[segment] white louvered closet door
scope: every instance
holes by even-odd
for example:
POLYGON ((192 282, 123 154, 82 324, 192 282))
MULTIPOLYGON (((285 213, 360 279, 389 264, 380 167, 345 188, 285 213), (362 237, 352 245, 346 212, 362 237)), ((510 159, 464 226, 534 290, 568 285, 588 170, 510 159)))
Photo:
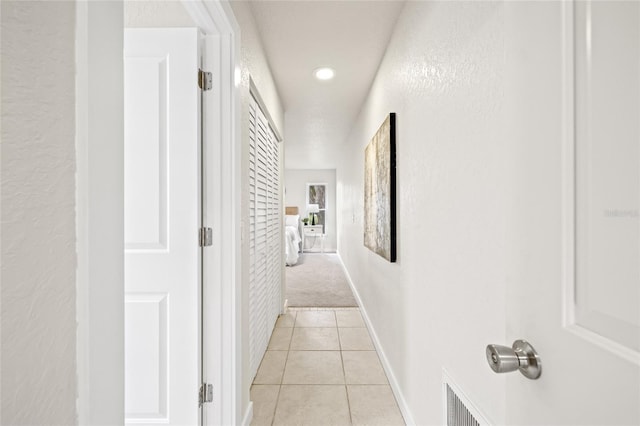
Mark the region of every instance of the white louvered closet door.
POLYGON ((282 219, 280 195, 280 146, 264 114, 255 100, 251 97, 249 112, 249 124, 250 146, 249 154, 250 244, 249 326, 250 332, 250 363, 253 377, 255 375, 267 347, 270 336, 280 311, 282 271, 282 219))

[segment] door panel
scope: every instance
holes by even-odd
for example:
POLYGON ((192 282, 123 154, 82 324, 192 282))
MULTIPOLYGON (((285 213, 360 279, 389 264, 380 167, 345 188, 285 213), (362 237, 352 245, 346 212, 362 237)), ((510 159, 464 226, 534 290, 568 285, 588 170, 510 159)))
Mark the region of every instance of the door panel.
POLYGON ((143 57, 126 57, 125 62, 125 84, 126 98, 125 103, 127 148, 125 158, 125 168, 128 177, 125 194, 125 249, 163 251, 168 250, 167 243, 168 230, 167 225, 168 211, 167 150, 168 128, 167 115, 168 103, 168 58, 164 56, 145 56, 143 57))
POLYGON ((640 320, 638 301, 640 297, 638 235, 638 198, 640 194, 639 148, 640 38, 639 26, 640 5, 636 2, 577 2, 575 6, 575 21, 576 135, 576 236, 575 317, 571 320, 575 324, 632 352, 640 351, 640 320))
POLYGON ((640 310, 638 264, 638 96, 638 31, 640 20, 637 2, 618 3, 600 2, 587 13, 590 2, 569 2, 505 2, 507 68, 506 119, 514 190, 507 223, 507 340, 526 339, 534 346, 542 360, 542 377, 532 381, 515 372, 507 376, 506 424, 556 425, 567 424, 585 425, 640 424, 640 362, 637 350, 637 328, 640 310))
POLYGON ((125 374, 126 380, 127 414, 128 420, 137 419, 151 419, 162 420, 168 418, 168 377, 169 333, 167 320, 168 316, 168 296, 167 292, 142 294, 133 292, 129 292, 126 297, 125 306, 126 329, 125 344, 126 351, 125 374))
POLYGON ((126 29, 125 34, 125 404, 125 423, 193 425, 199 422, 198 393, 200 381, 200 323, 199 292, 200 252, 197 239, 200 218, 199 125, 200 95, 196 80, 199 62, 198 34, 196 29, 126 29))

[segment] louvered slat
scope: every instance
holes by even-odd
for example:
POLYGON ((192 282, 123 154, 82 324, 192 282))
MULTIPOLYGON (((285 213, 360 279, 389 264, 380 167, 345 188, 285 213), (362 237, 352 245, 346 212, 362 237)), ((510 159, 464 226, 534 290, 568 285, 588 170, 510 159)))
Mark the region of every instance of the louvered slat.
POLYGON ((250 264, 249 273, 249 317, 250 339, 250 364, 254 376, 266 349, 271 332, 280 311, 282 271, 282 215, 280 204, 280 148, 265 116, 259 108, 255 100, 251 99, 249 110, 249 235, 250 264))

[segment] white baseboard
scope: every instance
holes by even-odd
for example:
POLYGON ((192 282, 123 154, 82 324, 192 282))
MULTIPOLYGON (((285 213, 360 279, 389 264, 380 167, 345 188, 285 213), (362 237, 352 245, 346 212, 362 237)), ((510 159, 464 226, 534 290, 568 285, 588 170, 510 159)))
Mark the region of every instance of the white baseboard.
POLYGON ((406 425, 410 426, 415 424, 407 403, 405 399, 383 349, 373 326, 367 314, 366 309, 354 284, 343 262, 339 252, 337 254, 350 287, 358 304, 359 308, 379 357, 388 379, 392 390, 405 421, 406 425))
POLYGON ((242 422, 242 426, 250 426, 253 416, 253 402, 251 401, 250 400, 242 422))

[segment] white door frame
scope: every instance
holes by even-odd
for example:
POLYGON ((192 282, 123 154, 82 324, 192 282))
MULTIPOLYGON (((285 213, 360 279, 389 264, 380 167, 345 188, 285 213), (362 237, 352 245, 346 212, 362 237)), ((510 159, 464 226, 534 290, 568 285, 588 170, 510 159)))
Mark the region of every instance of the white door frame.
POLYGON ((124 169, 123 6, 122 2, 98 2, 76 1, 76 250, 77 254, 76 303, 77 332, 76 336, 78 425, 124 424, 124 169))
MULTIPOLYGON (((76 160, 77 164, 76 217, 78 271, 77 276, 77 321, 78 423, 83 425, 106 424, 122 424, 124 420, 124 217, 123 42, 123 1, 76 2, 76 160)), ((239 424, 242 418, 241 360, 240 339, 236 338, 241 313, 240 220, 240 103, 236 63, 240 57, 239 28, 228 4, 210 0, 190 0, 182 3, 205 36, 210 36, 219 52, 219 60, 206 65, 214 66, 214 85, 219 91, 207 117, 207 127, 218 142, 208 153, 205 165, 216 174, 207 184, 206 201, 212 220, 207 226, 214 228, 214 238, 219 244, 204 260, 215 273, 207 277, 204 306, 216 314, 208 316, 204 325, 211 337, 205 346, 205 361, 213 378, 214 390, 213 410, 205 416, 205 424, 239 424)))
POLYGON ((208 337, 204 342, 204 360, 206 379, 214 384, 214 398, 211 412, 205 415, 205 424, 240 424, 243 417, 242 408, 241 368, 242 364, 241 339, 237 336, 241 315, 241 261, 240 227, 241 179, 240 173, 241 155, 240 99, 238 83, 236 79, 236 64, 240 57, 239 28, 228 3, 206 0, 183 0, 183 5, 207 39, 204 55, 206 71, 213 72, 213 96, 208 96, 205 130, 209 140, 215 140, 214 146, 206 146, 204 154, 206 183, 204 203, 206 222, 203 226, 212 227, 215 241, 213 250, 205 251, 204 265, 205 269, 204 296, 204 329, 208 337))

